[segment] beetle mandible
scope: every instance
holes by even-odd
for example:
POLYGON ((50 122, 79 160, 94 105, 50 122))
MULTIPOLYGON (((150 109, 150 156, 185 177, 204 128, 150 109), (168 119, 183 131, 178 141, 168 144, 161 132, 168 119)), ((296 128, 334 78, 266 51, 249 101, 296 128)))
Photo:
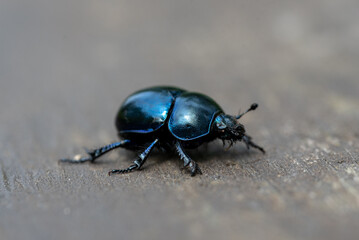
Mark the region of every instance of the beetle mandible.
POLYGON ((222 109, 214 100, 207 96, 199 93, 190 92, 176 87, 159 86, 144 89, 136 92, 129 96, 120 107, 115 120, 116 127, 118 131, 118 135, 121 140, 91 151, 87 151, 89 157, 80 157, 79 155, 72 159, 60 159, 60 161, 74 163, 93 162, 102 155, 114 149, 121 147, 130 150, 146 149, 132 162, 134 163, 125 169, 116 169, 109 171, 109 175, 116 173, 126 173, 135 170, 139 170, 143 165, 151 152, 155 147, 169 151, 175 150, 184 162, 184 166, 189 168, 192 176, 197 173, 202 174, 201 170, 196 162, 187 155, 185 149, 196 148, 205 142, 209 142, 218 138, 222 140, 224 145, 227 140, 231 145, 238 141, 242 141, 246 144, 247 148, 253 147, 265 153, 264 149, 253 142, 250 137, 246 134, 244 126, 237 121, 239 119, 248 112, 256 109, 258 105, 254 102, 248 110, 241 114, 234 116, 225 114, 222 109))

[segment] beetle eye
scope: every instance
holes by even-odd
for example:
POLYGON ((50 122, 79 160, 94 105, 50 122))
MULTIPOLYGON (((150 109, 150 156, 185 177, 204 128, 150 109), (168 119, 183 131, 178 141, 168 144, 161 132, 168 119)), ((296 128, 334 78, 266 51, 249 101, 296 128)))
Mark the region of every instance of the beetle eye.
POLYGON ((217 124, 216 125, 218 129, 222 130, 226 128, 227 126, 222 122, 217 122, 217 124))

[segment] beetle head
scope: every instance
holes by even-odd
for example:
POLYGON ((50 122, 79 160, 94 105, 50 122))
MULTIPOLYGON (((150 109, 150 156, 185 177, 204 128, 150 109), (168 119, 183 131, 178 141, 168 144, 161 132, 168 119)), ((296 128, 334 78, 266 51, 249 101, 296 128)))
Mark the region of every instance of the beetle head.
POLYGON ((249 112, 255 110, 258 106, 258 104, 254 103, 249 107, 249 109, 241 114, 236 115, 238 116, 234 116, 223 114, 219 115, 215 120, 215 126, 218 136, 218 138, 222 139, 224 145, 226 140, 230 142, 230 147, 234 142, 238 141, 241 141, 245 135, 245 131, 244 126, 237 121, 239 119, 244 115, 249 112))
POLYGON ((237 122, 237 119, 233 116, 228 115, 224 114, 220 114, 222 115, 217 116, 215 120, 215 125, 214 125, 219 138, 223 140, 224 141, 230 141, 231 143, 242 140, 243 137, 245 133, 245 130, 243 125, 237 122))

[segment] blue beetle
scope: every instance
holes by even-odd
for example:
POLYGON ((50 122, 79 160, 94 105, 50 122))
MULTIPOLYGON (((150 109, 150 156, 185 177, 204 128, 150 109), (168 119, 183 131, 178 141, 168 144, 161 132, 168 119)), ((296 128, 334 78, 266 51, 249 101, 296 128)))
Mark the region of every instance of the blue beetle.
POLYGON ((202 143, 211 141, 218 138, 224 142, 229 140, 230 146, 237 141, 242 141, 246 144, 247 148, 252 147, 257 149, 264 153, 264 149, 253 142, 250 137, 245 132, 244 126, 236 121, 248 112, 256 109, 258 105, 254 102, 247 111, 236 116, 227 115, 217 103, 208 96, 198 93, 189 92, 179 88, 159 86, 148 88, 135 92, 126 99, 118 111, 115 122, 118 132, 118 136, 122 140, 91 151, 87 151, 89 157, 82 157, 78 155, 72 159, 60 159, 60 161, 74 163, 93 162, 102 155, 112 150, 120 147, 131 150, 145 149, 129 167, 125 169, 115 169, 110 171, 109 175, 116 173, 125 173, 141 168, 152 151, 155 147, 169 151, 175 149, 180 157, 184 162, 184 166, 189 167, 192 177, 197 173, 202 174, 198 164, 194 161, 186 154, 185 149, 199 147, 202 143))

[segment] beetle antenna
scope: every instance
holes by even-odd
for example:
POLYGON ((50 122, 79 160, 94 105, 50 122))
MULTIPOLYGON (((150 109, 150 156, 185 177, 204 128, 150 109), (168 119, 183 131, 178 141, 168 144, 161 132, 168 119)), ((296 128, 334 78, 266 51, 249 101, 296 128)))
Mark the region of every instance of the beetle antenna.
POLYGON ((243 113, 236 116, 235 118, 238 120, 239 119, 244 115, 250 111, 251 111, 255 110, 258 106, 258 104, 257 103, 253 103, 248 110, 243 113))

